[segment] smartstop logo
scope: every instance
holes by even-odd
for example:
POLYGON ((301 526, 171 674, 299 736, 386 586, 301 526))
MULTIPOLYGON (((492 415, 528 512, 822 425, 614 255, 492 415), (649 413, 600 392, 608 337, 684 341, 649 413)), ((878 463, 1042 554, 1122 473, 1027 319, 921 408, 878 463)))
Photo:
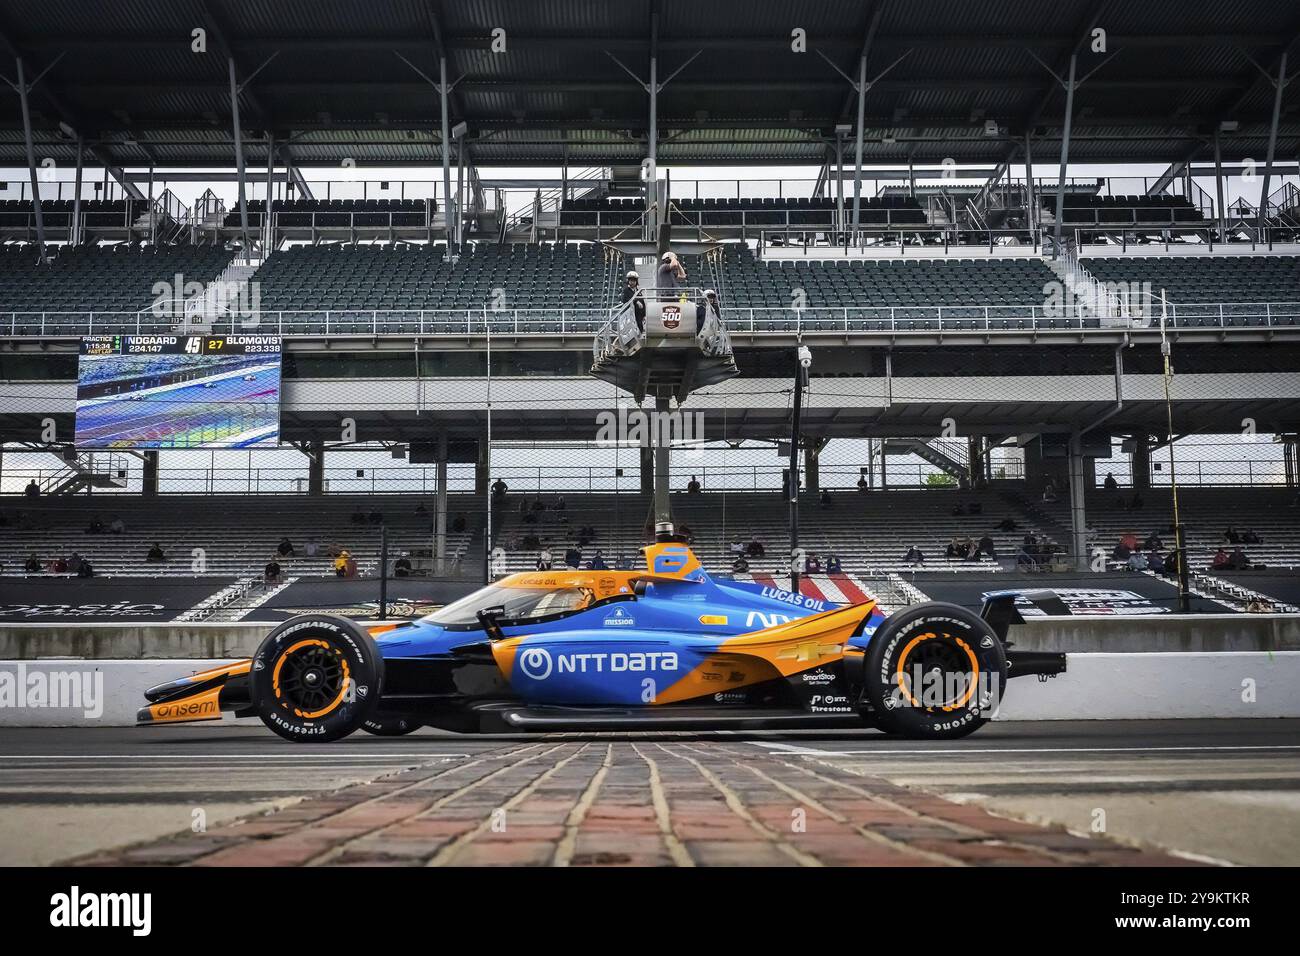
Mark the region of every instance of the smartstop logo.
POLYGON ((74 884, 68 892, 51 895, 50 926, 57 928, 130 928, 134 936, 141 937, 151 935, 152 894, 148 893, 104 893, 84 892, 74 884))
POLYGON ((54 709, 79 710, 87 721, 99 719, 104 712, 104 673, 99 670, 72 670, 30 666, 23 661, 0 671, 0 710, 54 709))

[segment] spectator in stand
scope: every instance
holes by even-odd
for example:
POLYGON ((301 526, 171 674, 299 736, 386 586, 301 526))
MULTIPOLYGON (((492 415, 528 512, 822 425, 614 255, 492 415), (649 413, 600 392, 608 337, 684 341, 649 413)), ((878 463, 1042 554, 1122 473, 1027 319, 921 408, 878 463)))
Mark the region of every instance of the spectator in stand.
POLYGON ((601 550, 597 549, 590 562, 590 570, 607 570, 608 566, 604 558, 601 550))
POLYGON ((279 556, 284 557, 296 556, 296 550, 288 536, 283 536, 277 547, 277 552, 279 556))
POLYGON ((978 543, 978 555, 986 555, 992 560, 997 561, 996 544, 990 534, 987 533, 981 537, 978 543))
POLYGON ((1215 570, 1225 570, 1229 568, 1229 554, 1224 548, 1220 547, 1214 556, 1211 563, 1211 568, 1215 570))
POLYGON ((115 516, 109 527, 111 532, 114 534, 122 534, 125 530, 125 524, 123 520, 120 516, 115 516))
POLYGON ((541 571, 548 571, 552 570, 553 557, 552 553, 548 547, 544 547, 539 551, 536 563, 536 570, 541 571))
POLYGON ((923 552, 914 545, 910 546, 903 559, 904 563, 911 566, 925 565, 925 560, 923 552))
POLYGON ((1117 491, 1119 486, 1112 473, 1107 472, 1103 485, 1104 489, 1108 491, 1117 491))
MULTIPOLYGON (((1158 532, 1152 532, 1144 541, 1142 546, 1145 551, 1156 551, 1163 550, 1164 546, 1162 539, 1158 532)), ((1150 564, 1149 558, 1147 563, 1150 564)))
POLYGON ((761 539, 755 533, 751 538, 746 548, 745 554, 749 557, 762 558, 765 556, 765 547, 761 539))
POLYGON ((732 573, 748 573, 750 569, 749 563, 743 553, 737 555, 733 562, 732 573))
POLYGON ((1228 569, 1233 570, 1246 570, 1250 568, 1250 562, 1244 550, 1240 547, 1235 547, 1229 557, 1228 569))
POLYGON ((1016 556, 1016 563, 1018 568, 1032 569, 1038 565, 1035 557, 1029 553, 1026 545, 1023 542, 1016 556))
POLYGON ((42 564, 38 555, 34 552, 29 555, 24 565, 25 572, 30 573, 39 573, 42 569, 42 564))
POLYGON ((804 563, 804 568, 805 572, 810 574, 815 573, 821 573, 822 567, 820 558, 816 552, 810 552, 807 556, 804 563))
POLYGON ((264 568, 264 583, 269 584, 280 584, 282 569, 275 556, 273 555, 264 568))
POLYGON ((84 579, 94 577, 94 570, 90 561, 83 559, 76 573, 76 577, 84 579))
POLYGON ((615 570, 625 571, 632 570, 632 561, 626 556, 621 554, 616 558, 615 565, 615 570))
POLYGON ((744 542, 738 539, 729 544, 729 550, 732 555, 743 555, 746 550, 746 546, 744 542))
POLYGON ((153 563, 162 562, 166 560, 165 554, 159 543, 155 541, 147 553, 145 561, 153 563))
POLYGON ((1043 490, 1042 497, 1043 502, 1048 503, 1054 503, 1057 499, 1056 492, 1053 483, 1049 480, 1045 485, 1043 490))
POLYGON ((639 274, 634 271, 629 271, 626 276, 625 286, 622 292, 621 303, 632 302, 634 316, 639 332, 644 333, 645 329, 646 306, 644 294, 639 285, 639 274))
POLYGON ((958 558, 963 556, 965 552, 959 537, 954 535, 951 539, 945 550, 946 557, 951 558, 958 558))
POLYGON ((978 561, 980 553, 977 543, 968 537, 965 540, 965 552, 963 560, 968 561, 978 561))
POLYGON ((91 520, 86 530, 87 534, 97 535, 104 534, 106 530, 104 523, 99 516, 95 516, 91 520))
POLYGON ((1005 532, 1012 532, 1018 529, 1018 524, 1012 518, 1008 517, 1002 520, 997 527, 998 530, 1005 532))
POLYGON ((1177 550, 1170 550, 1165 556, 1164 561, 1165 573, 1170 576, 1177 576, 1179 573, 1179 555, 1177 550))
POLYGON ((366 515, 359 507, 351 516, 350 520, 353 525, 364 525, 366 522, 366 515))
POLYGON ((857 484, 857 489, 859 493, 866 493, 870 491, 870 485, 867 480, 865 475, 860 474, 857 484))
POLYGON ((342 578, 347 576, 347 570, 349 561, 351 556, 347 550, 341 550, 334 560, 333 566, 336 576, 342 578))
POLYGON ((1139 572, 1146 570, 1149 564, 1141 551, 1135 550, 1128 557, 1127 565, 1130 571, 1139 572))
POLYGON ((1117 543, 1112 553, 1112 559, 1121 562, 1127 561, 1133 549, 1127 542, 1129 538, 1126 536, 1117 543))
POLYGON ((1241 542, 1241 535, 1236 531, 1235 527, 1230 525, 1223 534, 1223 539, 1229 543, 1236 544, 1241 542))
POLYGON ((1247 529, 1241 532, 1241 543, 1246 544, 1258 544, 1262 543, 1262 539, 1257 533, 1250 529, 1247 529))
POLYGON ((1166 569, 1164 560, 1159 550, 1152 549, 1147 556, 1147 568, 1154 573, 1159 574, 1164 574, 1166 569))
POLYGON ((394 575, 397 577, 407 577, 411 575, 413 570, 412 563, 407 552, 402 552, 394 565, 394 575))
POLYGON ((49 572, 57 574, 63 574, 68 573, 69 569, 67 560, 61 556, 55 558, 51 563, 49 567, 49 572))
POLYGON ((826 557, 825 568, 827 574, 837 575, 842 573, 842 565, 839 557, 836 553, 832 552, 826 557))
POLYGON ((505 498, 508 490, 507 484, 502 479, 498 478, 491 484, 491 495, 493 499, 499 501, 505 498))
POLYGON ((462 513, 458 513, 454 518, 452 522, 451 529, 452 533, 463 533, 467 527, 467 517, 462 513))
POLYGON ((25 488, 25 495, 28 497, 37 497, 41 494, 39 485, 33 477, 25 488))
POLYGON ((559 512, 565 511, 567 507, 565 498, 562 494, 558 495, 552 507, 554 511, 559 512))
POLYGON ((820 506, 824 509, 830 509, 833 505, 833 499, 828 489, 822 489, 820 493, 820 506))
POLYGON ((81 555, 74 551, 67 561, 67 570, 71 573, 76 574, 80 569, 83 560, 81 555))
POLYGON ((577 569, 581 564, 582 560, 582 556, 581 552, 578 548, 570 547, 565 551, 565 563, 567 567, 577 569))
POLYGON ((368 515, 368 522, 372 525, 379 525, 383 523, 383 515, 377 510, 373 508, 368 515))
POLYGON ((701 486, 696 476, 692 475, 687 487, 688 494, 700 494, 702 490, 701 486))
POLYGON ((524 536, 520 544, 520 550, 533 551, 540 549, 541 545, 541 539, 536 533, 530 532, 524 536))

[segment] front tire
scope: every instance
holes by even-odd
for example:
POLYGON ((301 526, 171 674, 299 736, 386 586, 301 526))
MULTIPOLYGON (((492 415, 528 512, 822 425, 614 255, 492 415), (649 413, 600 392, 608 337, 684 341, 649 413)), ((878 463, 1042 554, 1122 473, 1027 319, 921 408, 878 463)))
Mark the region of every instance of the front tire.
POLYGON ((421 728, 422 724, 408 717, 400 715, 392 716, 387 715, 383 716, 375 715, 363 721, 361 729, 370 734, 383 737, 395 737, 404 736, 421 728))
POLYGON ((915 605, 888 617, 872 638, 865 658, 863 694, 878 726, 887 733, 911 739, 955 739, 971 734, 989 720, 999 705, 1007 676, 1007 662, 1002 642, 982 618, 965 608, 940 601, 915 605))
POLYGON ((383 663, 373 640, 363 628, 344 618, 326 615, 301 615, 281 624, 265 638, 253 659, 250 686, 253 707, 266 726, 281 737, 296 742, 322 743, 340 739, 360 728, 374 712, 382 685, 383 663))

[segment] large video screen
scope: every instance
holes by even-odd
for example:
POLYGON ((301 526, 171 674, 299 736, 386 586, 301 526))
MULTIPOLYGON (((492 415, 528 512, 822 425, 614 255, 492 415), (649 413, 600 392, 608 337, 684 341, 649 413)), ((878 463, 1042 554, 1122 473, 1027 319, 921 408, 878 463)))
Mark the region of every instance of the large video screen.
POLYGON ((114 335, 82 337, 78 372, 75 443, 78 448, 244 448, 278 443, 282 342, 278 335, 114 335))

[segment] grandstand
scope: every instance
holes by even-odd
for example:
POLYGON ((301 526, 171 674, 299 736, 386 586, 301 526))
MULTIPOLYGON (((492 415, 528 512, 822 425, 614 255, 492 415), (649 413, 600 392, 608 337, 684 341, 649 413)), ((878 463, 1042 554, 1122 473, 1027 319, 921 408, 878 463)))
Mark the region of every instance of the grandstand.
MULTIPOLYGON (((1032 573, 1014 559, 1027 535, 1047 549, 1031 568, 1073 582, 1126 531, 1166 533, 1173 519, 1170 480, 1155 452, 1175 449, 1190 564, 1203 576, 1200 610, 1243 607, 1251 585, 1205 572, 1228 524, 1258 531, 1256 592, 1290 604, 1284 569, 1300 568, 1300 167, 1300 122, 1257 72, 1278 69, 1297 31, 1287 4, 1258 3, 1248 33, 1216 4, 1192 2, 1200 32, 1173 29, 1168 4, 1106 11, 1119 58, 1089 48, 1095 9, 1080 0, 999 15, 947 11, 942 32, 926 5, 832 6, 809 16, 815 54, 791 54, 784 7, 727 3, 709 11, 664 5, 652 41, 639 5, 608 9, 595 24, 585 5, 558 0, 544 31, 506 3, 413 15, 397 2, 326 11, 307 37, 274 4, 223 4, 209 62, 179 61, 165 31, 192 27, 168 4, 139 0, 157 36, 60 0, 33 10, 6 54, 50 73, 9 109, 0 153, 11 169, 0 214, 0 564, 15 583, 28 556, 85 555, 100 577, 130 582, 212 579, 204 608, 292 607, 296 598, 249 590, 284 534, 300 549, 283 567, 304 595, 334 573, 328 545, 348 547, 365 582, 381 572, 380 547, 414 556, 418 575, 468 584, 488 573, 534 568, 541 547, 614 563, 645 543, 659 491, 709 567, 728 570, 736 542, 765 542, 744 573, 787 581, 792 528, 782 487, 791 440, 805 478, 797 543, 893 597, 1032 573), (236 455, 74 446, 79 338, 87 334, 283 335, 278 445, 236 455), (597 439, 592 422, 629 395, 589 375, 596 335, 613 327, 629 270, 650 288, 665 249, 680 253, 688 324, 700 290, 714 289, 740 375, 702 388, 681 368, 679 414, 701 414, 703 433, 675 444, 703 457, 657 471, 652 447, 597 439), (1064 76, 1073 58, 1080 85, 1065 156, 1064 95, 1042 64, 1064 76), (946 557, 951 539, 991 536, 997 559, 946 557), (484 63, 482 37, 504 22, 514 51, 484 63), (795 347, 810 349, 810 383, 796 420, 795 347), (441 496, 447 516, 465 515, 436 558, 433 527, 441 496), (283 478, 261 480, 263 455, 290 458, 283 478), (123 534, 85 534, 95 517, 124 520, 123 534), (56 165, 55 182, 28 168, 29 148, 56 165), (661 89, 630 81, 654 57, 661 89), (443 95, 425 85, 444 68, 457 83, 443 95), (495 501, 488 483, 505 473, 514 488, 495 501), (706 478, 702 494, 682 492, 695 468, 706 478), (1166 404, 1162 347, 1175 370, 1166 404), (1136 491, 1146 500, 1139 511, 1115 506, 1136 491), (1101 486, 1111 469, 1122 471, 1121 492, 1101 486), (926 555, 923 571, 902 557, 913 546, 926 555), (881 80, 855 91, 858 67, 881 80), (169 560, 144 560, 156 540, 169 560)), ((1141 584, 1162 602, 1174 584, 1141 584)))

